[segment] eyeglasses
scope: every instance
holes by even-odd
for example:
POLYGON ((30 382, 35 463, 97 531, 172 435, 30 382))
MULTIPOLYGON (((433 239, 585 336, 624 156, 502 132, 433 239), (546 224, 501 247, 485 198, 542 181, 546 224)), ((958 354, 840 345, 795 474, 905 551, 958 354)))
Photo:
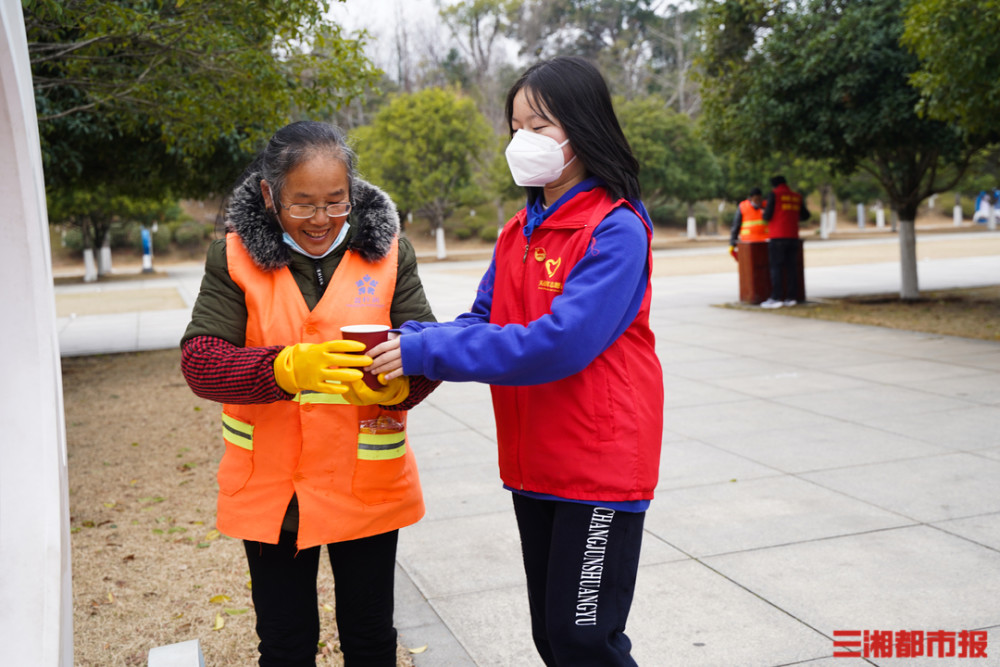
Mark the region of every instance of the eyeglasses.
POLYGON ((352 210, 352 206, 350 202, 338 202, 329 204, 324 207, 319 207, 308 204, 298 204, 286 205, 279 201, 280 206, 288 210, 290 217, 297 219, 305 219, 313 217, 319 208, 324 209, 328 217, 341 217, 346 215, 352 210))

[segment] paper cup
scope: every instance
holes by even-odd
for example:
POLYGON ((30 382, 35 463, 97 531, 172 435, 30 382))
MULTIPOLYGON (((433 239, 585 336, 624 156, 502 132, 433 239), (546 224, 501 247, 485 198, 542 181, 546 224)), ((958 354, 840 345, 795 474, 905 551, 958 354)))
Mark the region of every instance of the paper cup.
MULTIPOLYGON (((391 327, 387 325, 373 324, 359 324, 341 327, 340 331, 344 339, 360 341, 365 344, 365 355, 371 349, 379 344, 388 340, 388 335, 391 327)), ((362 368, 364 383, 373 390, 383 389, 384 385, 379 382, 377 377, 362 368)))

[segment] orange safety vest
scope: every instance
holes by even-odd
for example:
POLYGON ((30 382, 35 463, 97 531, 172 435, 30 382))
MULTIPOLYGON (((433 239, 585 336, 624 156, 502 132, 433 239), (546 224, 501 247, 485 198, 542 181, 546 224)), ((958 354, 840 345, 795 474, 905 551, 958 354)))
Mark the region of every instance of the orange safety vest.
POLYGON ((768 224, 763 219, 763 207, 759 209, 753 206, 749 199, 745 199, 739 204, 739 208, 741 215, 741 224, 739 236, 739 240, 743 242, 763 242, 768 240, 768 224))
MULTIPOLYGON (((303 391, 290 400, 264 404, 222 406, 225 452, 218 470, 217 529, 235 538, 276 544, 287 507, 294 493, 299 506, 298 549, 380 534, 415 523, 425 514, 416 464, 405 433, 406 413, 372 406, 358 407, 347 404, 340 395, 303 391), (394 419, 402 428, 384 428, 394 419)), ((388 256, 374 264, 347 250, 318 304, 310 311, 288 267, 266 272, 255 265, 237 234, 227 234, 227 257, 230 276, 245 292, 248 315, 245 344, 249 347, 313 343, 342 338, 338 327, 350 324, 375 323, 387 324, 396 280, 398 244, 394 241, 388 256)))

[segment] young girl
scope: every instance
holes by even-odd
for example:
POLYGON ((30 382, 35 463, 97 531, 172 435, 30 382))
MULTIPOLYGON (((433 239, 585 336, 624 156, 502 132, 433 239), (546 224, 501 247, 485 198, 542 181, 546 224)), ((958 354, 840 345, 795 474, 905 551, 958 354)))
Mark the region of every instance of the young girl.
POLYGON ((342 340, 339 326, 354 324, 401 325, 405 320, 434 321, 417 274, 414 248, 398 237, 399 223, 394 205, 383 192, 356 177, 354 155, 337 129, 324 123, 297 122, 278 131, 232 193, 227 210, 227 235, 209 248, 204 279, 182 345, 182 371, 196 395, 223 403, 224 455, 220 464, 217 528, 226 535, 243 539, 249 564, 261 666, 314 666, 319 634, 316 582, 321 545, 326 544, 334 573, 337 622, 346 665, 395 667, 396 639, 393 623, 393 580, 398 529, 421 519, 424 509, 415 463, 406 441, 404 413, 434 386, 421 378, 396 377, 380 390, 368 389, 358 368, 371 363, 359 342, 342 340))
POLYGON ((597 69, 582 59, 566 57, 539 63, 524 73, 507 95, 506 114, 513 137, 505 153, 515 182, 527 189, 527 206, 504 227, 471 311, 446 324, 405 323, 400 337, 374 348, 372 371, 393 378, 405 372, 439 380, 489 382, 496 415, 501 479, 511 492, 522 544, 534 644, 547 665, 634 665, 625 628, 636 579, 644 517, 657 481, 663 409, 662 375, 649 325, 651 223, 640 200, 637 163, 615 117, 607 86, 597 69))

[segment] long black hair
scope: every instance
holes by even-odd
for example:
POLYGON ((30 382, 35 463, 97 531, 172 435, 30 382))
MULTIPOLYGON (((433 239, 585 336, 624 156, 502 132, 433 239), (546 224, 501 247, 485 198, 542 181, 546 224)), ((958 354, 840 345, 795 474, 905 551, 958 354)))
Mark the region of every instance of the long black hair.
MULTIPOLYGON (((616 117, 607 84, 597 68, 584 58, 564 56, 537 63, 526 70, 509 91, 506 99, 505 110, 508 126, 513 134, 512 121, 514 97, 524 89, 528 103, 534 112, 550 121, 556 120, 564 130, 575 153, 583 163, 588 173, 603 180, 612 198, 639 201, 641 194, 638 178, 639 165, 616 117)), ((534 201, 542 194, 542 188, 528 187, 527 191, 529 200, 534 201)))

